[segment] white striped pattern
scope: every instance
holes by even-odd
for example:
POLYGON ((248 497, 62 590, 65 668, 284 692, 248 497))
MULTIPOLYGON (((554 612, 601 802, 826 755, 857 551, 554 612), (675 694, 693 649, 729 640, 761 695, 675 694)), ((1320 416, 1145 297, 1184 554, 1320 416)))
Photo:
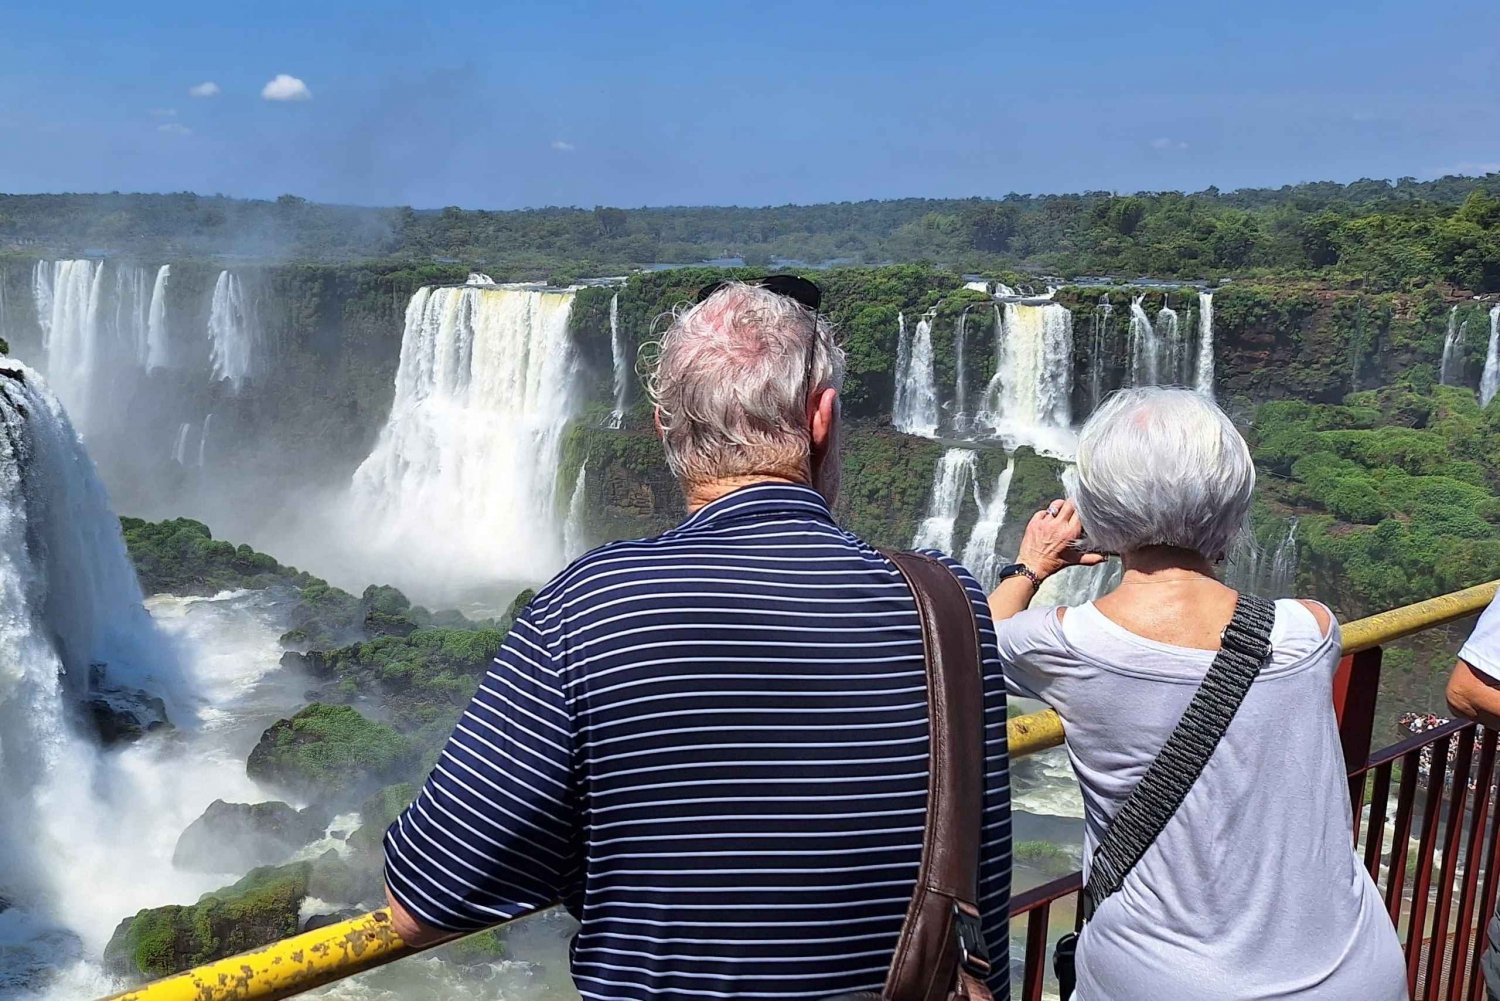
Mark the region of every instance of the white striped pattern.
MULTIPOLYGON (((913 601, 892 564, 837 526, 820 495, 804 487, 757 484, 722 498, 659 538, 612 544, 578 559, 523 611, 418 798, 386 835, 387 875, 394 895, 431 925, 468 931, 563 900, 581 921, 572 967, 580 993, 589 999, 815 998, 880 987, 908 903, 919 856, 926 796, 927 724, 921 634, 913 601)), ((980 619, 985 661, 988 770, 981 896, 1000 996, 1008 996, 1009 786, 1005 750, 1006 695, 984 593, 961 569, 980 619)))

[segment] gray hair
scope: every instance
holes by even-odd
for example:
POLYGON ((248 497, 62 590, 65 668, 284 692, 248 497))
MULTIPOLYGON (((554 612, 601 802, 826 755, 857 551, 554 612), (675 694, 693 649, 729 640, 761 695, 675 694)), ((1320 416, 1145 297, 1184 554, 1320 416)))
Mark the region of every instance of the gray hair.
POLYGON ((657 356, 646 380, 646 388, 657 409, 668 464, 682 483, 693 483, 731 476, 809 468, 810 444, 807 403, 812 393, 826 387, 841 388, 845 361, 827 321, 787 297, 736 281, 717 291, 702 303, 679 307, 657 347, 657 356))
POLYGON ((1206 397, 1186 389, 1142 388, 1121 391, 1111 396, 1088 420, 1079 434, 1078 481, 1075 500, 1090 549, 1123 554, 1149 546, 1167 546, 1195 551, 1213 560, 1223 557, 1244 526, 1253 498, 1255 471, 1246 442, 1223 411, 1206 397))

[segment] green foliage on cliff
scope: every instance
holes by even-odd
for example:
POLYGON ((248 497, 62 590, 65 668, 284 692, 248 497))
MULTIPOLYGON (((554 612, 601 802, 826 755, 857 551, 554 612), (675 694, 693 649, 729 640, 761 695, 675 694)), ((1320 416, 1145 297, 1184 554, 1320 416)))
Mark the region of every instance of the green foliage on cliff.
POLYGON ((252 778, 301 797, 326 802, 345 802, 369 787, 407 778, 417 767, 417 753, 411 742, 391 727, 365 718, 350 706, 313 703, 287 719, 280 720, 265 731, 247 760, 247 774, 252 778))
POLYGON ((223 590, 266 587, 281 583, 303 588, 318 581, 311 575, 281 565, 273 558, 248 547, 214 539, 208 527, 200 522, 184 518, 153 523, 125 516, 120 520, 124 537, 143 589, 148 593, 169 593, 181 595, 211 595, 223 590))
POLYGON ((910 543, 914 526, 921 518, 930 494, 933 471, 944 450, 940 443, 887 430, 862 428, 845 433, 843 477, 836 513, 842 526, 876 546, 904 548, 910 543))
POLYGON ((105 967, 118 976, 156 978, 242 952, 297 933, 299 913, 313 867, 312 863, 305 862, 255 869, 233 885, 203 896, 195 905, 171 905, 143 910, 120 923, 104 950, 105 967))
POLYGON ((1431 385, 1430 377, 1416 373, 1402 384, 1348 395, 1341 405, 1320 405, 1289 401, 1266 403, 1258 409, 1253 436, 1256 461, 1265 473, 1264 488, 1271 500, 1303 515, 1299 530, 1304 569, 1316 593, 1330 596, 1343 614, 1355 615, 1411 602, 1500 576, 1500 406, 1480 410, 1471 390, 1431 385))

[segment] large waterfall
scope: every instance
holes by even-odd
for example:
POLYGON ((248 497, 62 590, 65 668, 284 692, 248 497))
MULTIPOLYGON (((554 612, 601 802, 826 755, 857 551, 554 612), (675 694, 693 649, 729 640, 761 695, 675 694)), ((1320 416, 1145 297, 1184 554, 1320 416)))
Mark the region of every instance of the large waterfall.
POLYGON ((1196 362, 1194 369, 1194 388, 1212 400, 1215 394, 1214 383, 1215 351, 1214 336, 1213 294, 1207 291, 1199 292, 1199 315, 1198 346, 1196 362))
POLYGON ((963 550, 961 563, 972 572, 987 593, 996 586, 1000 562, 997 548, 1000 531, 1005 525, 1010 487, 1015 471, 1015 461, 1012 456, 1000 475, 991 499, 981 507, 980 515, 963 550))
POLYGON ((898 337, 895 390, 892 421, 897 429, 907 433, 929 437, 936 437, 938 425, 938 404, 932 344, 932 322, 936 311, 929 311, 916 323, 914 331, 909 331, 904 314, 898 314, 898 337))
POLYGON ((612 373, 614 400, 612 415, 612 426, 618 428, 622 426, 630 379, 629 365, 623 337, 619 323, 619 293, 615 292, 610 301, 609 320, 611 339, 612 373))
POLYGON ((1072 313, 1065 307, 1051 303, 1006 302, 998 306, 996 372, 985 391, 981 417, 998 436, 1013 442, 1030 444, 1041 450, 1061 455, 1071 449, 1072 333, 1072 313))
POLYGON ((1500 389, 1500 305, 1496 305, 1489 311, 1489 320, 1490 326, 1487 353, 1480 386, 1480 398, 1482 406, 1487 406, 1500 389))
POLYGON ((408 304, 392 410, 373 450, 354 475, 351 492, 360 543, 393 560, 390 570, 442 582, 543 579, 560 565, 563 554, 555 491, 563 428, 574 412, 574 354, 567 331, 574 291, 478 284, 419 289, 408 304))
POLYGON ((214 380, 228 380, 236 389, 254 373, 258 335, 251 305, 238 276, 227 270, 220 272, 214 288, 208 324, 211 344, 211 355, 214 380))
POLYGON ((47 373, 58 393, 69 402, 80 425, 87 426, 89 410, 97 403, 95 381, 101 373, 108 346, 101 307, 104 290, 104 266, 102 262, 87 260, 62 260, 54 262, 39 261, 34 267, 33 286, 38 321, 42 330, 47 373))
MULTIPOLYGON (((976 489, 975 478, 978 454, 971 450, 956 448, 947 450, 936 467, 927 517, 920 523, 912 541, 912 549, 936 549, 946 553, 952 553, 956 525, 965 497, 976 489)), ((976 491, 973 495, 978 505, 979 499, 976 491)))
POLYGON ((1144 295, 1133 298, 1130 309, 1129 346, 1129 362, 1131 386, 1154 386, 1160 384, 1160 354, 1157 333, 1143 305, 1144 295))

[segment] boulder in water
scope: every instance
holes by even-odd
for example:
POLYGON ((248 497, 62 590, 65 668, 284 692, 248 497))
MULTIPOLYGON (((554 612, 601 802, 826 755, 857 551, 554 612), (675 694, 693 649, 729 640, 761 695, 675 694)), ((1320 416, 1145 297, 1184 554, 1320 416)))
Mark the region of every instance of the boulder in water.
POLYGON ((327 809, 312 807, 299 811, 285 803, 273 801, 254 804, 238 804, 217 800, 180 835, 173 856, 173 865, 179 868, 202 872, 242 872, 250 868, 282 862, 298 850, 321 836, 331 818, 327 809))
POLYGON ((418 755, 412 743, 391 727, 367 719, 352 707, 314 703, 288 719, 280 720, 266 730, 247 760, 247 774, 253 779, 307 798, 332 805, 353 802, 372 788, 409 777, 418 766, 418 755))
POLYGON ((195 905, 170 905, 146 909, 120 923, 106 947, 103 958, 106 969, 114 975, 133 979, 161 977, 207 963, 296 934, 313 864, 302 862, 284 866, 255 869, 233 885, 203 896, 195 905))
POLYGON ((139 689, 97 687, 90 690, 84 704, 88 719, 104 747, 134 741, 147 734, 172 728, 163 700, 139 689))

